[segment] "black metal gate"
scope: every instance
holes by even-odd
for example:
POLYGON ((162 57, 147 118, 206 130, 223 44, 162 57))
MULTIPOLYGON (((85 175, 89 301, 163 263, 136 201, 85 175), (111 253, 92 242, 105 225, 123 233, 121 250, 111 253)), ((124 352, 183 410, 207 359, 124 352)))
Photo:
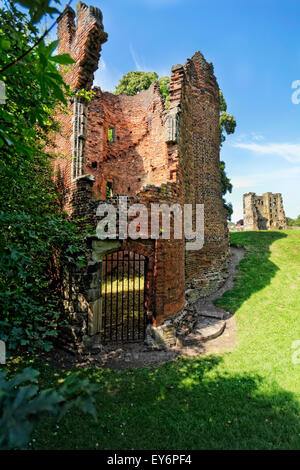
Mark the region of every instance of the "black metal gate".
POLYGON ((102 337, 104 342, 111 341, 134 341, 145 339, 146 319, 145 296, 145 275, 147 271, 147 258, 139 254, 129 251, 119 251, 105 256, 103 260, 102 291, 102 337))

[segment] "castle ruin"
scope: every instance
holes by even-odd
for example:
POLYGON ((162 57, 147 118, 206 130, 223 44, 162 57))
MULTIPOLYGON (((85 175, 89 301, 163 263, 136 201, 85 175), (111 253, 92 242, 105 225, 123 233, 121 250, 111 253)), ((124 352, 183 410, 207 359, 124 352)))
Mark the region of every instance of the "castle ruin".
MULTIPOLYGON (((68 324, 63 327, 65 339, 79 348, 100 343, 105 321, 103 291, 101 284, 104 274, 104 262, 109 272, 122 264, 124 273, 124 259, 127 258, 125 269, 133 262, 134 270, 142 258, 144 269, 144 304, 146 319, 156 327, 183 311, 187 297, 193 301, 216 290, 226 279, 229 254, 229 236, 221 186, 219 150, 220 146, 219 125, 220 106, 218 85, 211 64, 207 63, 199 51, 183 65, 176 65, 171 69, 170 104, 166 111, 157 83, 134 96, 117 95, 103 91, 98 87, 92 88, 93 75, 97 68, 102 44, 107 40, 100 10, 79 2, 76 13, 68 6, 58 21, 59 53, 69 53, 76 61, 63 76, 74 91, 92 89, 95 93, 89 104, 84 97, 76 96, 69 103, 69 115, 58 111, 57 117, 61 124, 61 132, 56 134, 53 140, 56 179, 64 195, 64 205, 71 217, 82 218, 95 228, 97 223, 96 209, 100 202, 114 202, 117 195, 127 196, 130 203, 142 203, 148 207, 152 202, 171 204, 193 204, 193 219, 195 219, 195 204, 204 204, 204 247, 199 251, 186 251, 184 239, 156 240, 98 240, 96 236, 90 240, 91 254, 84 269, 70 271, 64 283, 64 308, 68 316, 68 324)), ((121 313, 117 311, 116 316, 120 319, 121 313)))
POLYGON ((244 230, 254 231, 259 230, 275 230, 286 229, 287 227, 286 219, 283 204, 282 195, 279 193, 274 194, 269 191, 261 196, 256 195, 255 193, 251 192, 252 193, 245 194, 243 199, 244 213, 244 230))

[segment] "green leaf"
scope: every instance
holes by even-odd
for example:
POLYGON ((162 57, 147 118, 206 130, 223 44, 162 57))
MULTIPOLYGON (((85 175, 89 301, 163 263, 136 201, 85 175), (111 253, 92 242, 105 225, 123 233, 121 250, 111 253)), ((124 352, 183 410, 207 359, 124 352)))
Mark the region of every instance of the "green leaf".
POLYGON ((74 59, 68 54, 59 54, 61 55, 51 56, 51 60, 60 65, 70 65, 75 63, 74 59))
POLYGON ((0 49, 4 50, 8 50, 9 49, 11 45, 10 41, 9 41, 6 39, 0 38, 0 49))
MULTIPOLYGON (((52 1, 50 0, 19 0, 15 3, 18 3, 24 7, 29 9, 29 13, 31 17, 31 21, 33 25, 39 22, 44 15, 49 14, 50 16, 57 13, 58 14, 60 13, 58 9, 52 7, 48 4, 52 1)), ((56 3, 58 3, 57 0, 56 3)))
POLYGON ((60 41, 59 39, 57 40, 56 40, 50 43, 46 48, 49 54, 49 55, 57 48, 60 41))
POLYGON ((0 404, 2 411, 2 415, 0 419, 0 450, 25 447, 28 442, 32 432, 37 422, 44 416, 50 415, 59 419, 72 407, 76 407, 85 413, 89 413, 96 419, 96 410, 94 404, 95 400, 92 395, 99 387, 90 383, 89 380, 79 380, 78 374, 72 374, 68 376, 64 383, 58 390, 50 389, 40 391, 37 385, 20 386, 25 380, 30 382, 30 376, 35 382, 38 372, 33 369, 27 368, 10 380, 6 380, 6 371, 0 371, 0 404))
POLYGON ((39 372, 29 367, 30 368, 25 368, 22 372, 14 377, 11 381, 11 385, 12 387, 16 387, 25 382, 37 382, 37 377, 39 376, 39 372))

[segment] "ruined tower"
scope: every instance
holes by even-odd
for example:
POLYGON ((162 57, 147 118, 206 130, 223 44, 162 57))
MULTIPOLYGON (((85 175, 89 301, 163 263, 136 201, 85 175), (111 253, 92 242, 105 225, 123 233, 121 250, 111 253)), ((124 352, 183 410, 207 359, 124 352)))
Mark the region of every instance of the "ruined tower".
MULTIPOLYGON (((191 302, 216 290, 226 279, 229 254, 229 236, 222 196, 219 151, 219 89, 211 64, 207 63, 202 54, 198 51, 186 64, 174 66, 171 71, 170 94, 170 105, 166 111, 157 82, 134 96, 117 95, 103 91, 98 87, 93 88, 94 95, 89 103, 79 95, 70 102, 70 115, 58 115, 63 131, 56 135, 53 143, 56 154, 55 167, 57 180, 63 189, 65 207, 72 216, 85 217, 87 222, 95 227, 97 223, 96 209, 101 201, 113 203, 118 196, 126 196, 130 204, 141 203, 150 208, 151 204, 190 204, 193 208, 193 224, 196 218, 196 204, 204 205, 204 245, 202 249, 187 251, 185 239, 176 239, 172 233, 170 239, 145 239, 116 241, 114 245, 98 240, 93 241, 94 252, 93 257, 95 274, 89 286, 78 288, 85 307, 74 305, 67 298, 64 305, 70 306, 73 318, 77 321, 75 329, 70 326, 78 345, 85 337, 96 335, 101 327, 101 289, 96 286, 97 269, 101 271, 101 264, 106 251, 126 250, 147 258, 147 272, 145 276, 145 291, 147 314, 155 326, 161 325, 167 317, 176 315, 184 309, 186 298, 191 302), (82 320, 82 328, 77 327, 82 320)), ((108 38, 103 28, 101 11, 80 2, 77 8, 77 24, 73 9, 68 8, 62 16, 58 24, 59 52, 69 52, 76 62, 63 77, 74 90, 91 90, 94 72, 97 68, 101 46, 108 38)), ((149 234, 152 228, 149 220, 149 234)))
POLYGON ((285 214, 283 204, 282 195, 279 193, 273 194, 269 192, 259 196, 254 193, 249 193, 244 195, 244 230, 269 230, 286 229, 287 227, 285 214))

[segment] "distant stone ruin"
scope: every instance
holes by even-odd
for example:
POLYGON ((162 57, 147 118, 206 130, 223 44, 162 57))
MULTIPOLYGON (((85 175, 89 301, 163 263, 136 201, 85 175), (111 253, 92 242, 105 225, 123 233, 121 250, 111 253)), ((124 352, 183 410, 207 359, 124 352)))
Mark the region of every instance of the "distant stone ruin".
POLYGON ((261 197, 252 192, 244 195, 244 230, 249 230, 253 231, 258 230, 279 230, 287 228, 286 218, 283 206, 282 194, 278 193, 274 194, 270 192, 265 193, 261 197))

